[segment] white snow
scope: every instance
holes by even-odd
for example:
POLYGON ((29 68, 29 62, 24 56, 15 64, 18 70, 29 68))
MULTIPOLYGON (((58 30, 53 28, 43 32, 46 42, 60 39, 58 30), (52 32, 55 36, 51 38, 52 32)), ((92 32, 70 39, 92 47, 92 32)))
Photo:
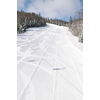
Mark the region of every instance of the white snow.
POLYGON ((51 24, 47 24, 47 26, 46 27, 34 28, 28 28, 26 32, 22 34, 18 34, 17 39, 17 54, 18 58, 17 60, 18 72, 17 77, 18 75, 18 88, 17 90, 18 100, 82 100, 83 98, 83 92, 82 87, 83 87, 82 83, 83 79, 83 60, 82 43, 78 43, 78 38, 72 35, 68 30, 68 28, 51 24))

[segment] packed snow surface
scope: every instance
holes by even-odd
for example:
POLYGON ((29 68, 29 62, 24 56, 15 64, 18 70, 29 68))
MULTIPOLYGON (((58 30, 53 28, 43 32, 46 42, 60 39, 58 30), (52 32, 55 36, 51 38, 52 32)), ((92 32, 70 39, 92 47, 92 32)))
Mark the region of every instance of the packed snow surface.
POLYGON ((59 26, 51 24, 47 24, 47 26, 46 27, 34 28, 29 28, 25 33, 17 35, 17 60, 18 72, 17 76, 18 80, 18 84, 17 82, 18 87, 17 92, 18 90, 17 96, 18 94, 18 100, 82 100, 83 90, 82 91, 83 71, 83 62, 82 57, 83 59, 82 47, 82 43, 78 43, 78 38, 74 36, 69 32, 67 27, 59 26))

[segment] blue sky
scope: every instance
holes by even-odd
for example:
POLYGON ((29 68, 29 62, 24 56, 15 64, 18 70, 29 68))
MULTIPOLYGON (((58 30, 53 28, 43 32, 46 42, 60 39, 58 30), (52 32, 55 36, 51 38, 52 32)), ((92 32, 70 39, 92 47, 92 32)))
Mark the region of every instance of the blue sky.
POLYGON ((82 6, 83 8, 83 0, 80 0, 82 6))
POLYGON ((69 17, 72 16, 74 16, 75 12, 83 8, 83 0, 17 0, 17 10, 22 10, 26 12, 34 12, 38 14, 40 11, 41 15, 41 16, 45 17, 54 18, 60 19, 62 20, 69 21, 69 17))

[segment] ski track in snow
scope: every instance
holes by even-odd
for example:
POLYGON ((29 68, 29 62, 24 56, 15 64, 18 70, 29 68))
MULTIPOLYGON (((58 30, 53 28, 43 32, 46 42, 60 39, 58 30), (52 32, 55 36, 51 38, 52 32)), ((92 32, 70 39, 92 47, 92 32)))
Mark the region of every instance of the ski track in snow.
POLYGON ((17 35, 17 57, 18 75, 17 73, 18 78, 17 85, 18 85, 17 94, 18 100, 82 100, 83 90, 82 91, 83 83, 83 60, 82 43, 78 43, 78 38, 72 35, 68 30, 68 28, 51 24, 47 24, 47 26, 46 27, 34 28, 29 28, 25 33, 17 35), (62 70, 52 70, 55 68, 64 69, 62 70))

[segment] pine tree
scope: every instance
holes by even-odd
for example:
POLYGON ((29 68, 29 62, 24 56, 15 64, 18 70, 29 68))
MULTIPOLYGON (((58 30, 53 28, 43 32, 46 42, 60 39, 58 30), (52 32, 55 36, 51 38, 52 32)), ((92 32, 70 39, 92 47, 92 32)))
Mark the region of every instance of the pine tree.
POLYGON ((69 24, 69 29, 71 27, 72 21, 72 17, 70 15, 69 24))

